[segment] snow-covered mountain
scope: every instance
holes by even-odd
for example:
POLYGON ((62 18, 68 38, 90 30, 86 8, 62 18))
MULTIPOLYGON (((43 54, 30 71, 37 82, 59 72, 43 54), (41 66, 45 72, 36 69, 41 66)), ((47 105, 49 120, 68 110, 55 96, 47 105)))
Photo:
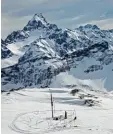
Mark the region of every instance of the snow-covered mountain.
MULTIPOLYGON (((113 85, 112 81, 113 77, 113 30, 102 30, 95 25, 88 24, 72 30, 68 29, 63 30, 57 27, 57 25, 48 23, 44 17, 40 14, 35 14, 25 27, 21 30, 15 31, 10 34, 4 41, 6 45, 14 54, 12 57, 16 55, 17 56, 15 64, 9 64, 6 66, 5 62, 3 62, 2 75, 2 90, 5 90, 17 87, 35 86, 42 87, 47 87, 51 85, 53 80, 56 76, 62 72, 67 72, 76 78, 83 79, 106 79, 105 83, 105 87, 109 89, 109 90, 113 89, 113 85)), ((71 83, 66 83, 69 84, 71 83)))

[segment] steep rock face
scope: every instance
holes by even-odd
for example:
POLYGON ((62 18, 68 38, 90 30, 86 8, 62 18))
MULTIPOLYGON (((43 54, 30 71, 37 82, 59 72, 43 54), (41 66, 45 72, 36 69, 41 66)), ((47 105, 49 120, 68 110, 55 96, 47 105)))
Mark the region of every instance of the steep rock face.
MULTIPOLYGON (((106 77, 111 79, 113 71, 112 72, 113 67, 111 67, 113 64, 113 30, 102 30, 95 25, 88 24, 84 26, 80 26, 80 27, 73 30, 69 29, 63 30, 58 28, 57 25, 48 23, 44 17, 40 14, 35 14, 33 17, 23 29, 12 33, 7 37, 5 41, 7 45, 11 44, 19 46, 19 41, 22 45, 21 50, 19 47, 19 51, 26 51, 21 56, 18 61, 18 63, 12 66, 2 69, 2 87, 11 83, 14 84, 21 84, 24 86, 32 86, 45 87, 49 86, 53 77, 64 71, 69 71, 73 76, 75 72, 75 77, 82 78, 91 78, 93 72, 98 72, 94 78, 101 78, 106 77), (106 65, 109 69, 108 74, 104 72, 106 72, 106 65), (79 71, 78 69, 82 68, 82 71, 79 71), (81 63, 86 63, 85 66, 81 63), (106 75, 101 75, 101 73, 104 74, 106 75), (79 74, 76 73, 79 72, 79 74)), ((110 88, 112 87, 112 83, 107 82, 111 85, 110 88)))
POLYGON ((11 57, 13 54, 7 47, 4 41, 1 39, 1 57, 2 59, 11 57))
POLYGON ((96 63, 93 65, 89 66, 87 70, 83 71, 86 73, 89 73, 94 71, 101 70, 103 69, 105 65, 109 65, 109 64, 113 63, 113 51, 109 49, 109 45, 108 42, 100 42, 102 43, 97 43, 93 45, 83 49, 79 50, 67 55, 64 56, 68 58, 66 59, 72 59, 74 60, 73 63, 70 64, 70 66, 74 65, 75 63, 75 67, 77 65, 77 61, 79 62, 83 60, 85 58, 94 58, 97 63, 96 63), (95 65, 96 64, 98 65, 95 65))

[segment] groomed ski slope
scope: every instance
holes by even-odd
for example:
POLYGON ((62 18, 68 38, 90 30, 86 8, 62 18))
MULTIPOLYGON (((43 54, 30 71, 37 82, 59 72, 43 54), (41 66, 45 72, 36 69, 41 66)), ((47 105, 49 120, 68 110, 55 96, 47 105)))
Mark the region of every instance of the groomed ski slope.
POLYGON ((50 119, 51 115, 50 98, 50 93, 48 88, 44 89, 41 89, 34 88, 30 89, 24 89, 8 93, 6 92, 2 93, 1 97, 2 101, 2 119, 1 117, 2 123, 2 134, 16 134, 20 133, 24 134, 42 134, 46 133, 53 134, 103 134, 112 134, 113 132, 113 94, 109 92, 97 91, 85 90, 81 90, 74 96, 73 97, 70 93, 71 89, 67 88, 51 88, 51 91, 53 95, 54 101, 55 116, 59 115, 63 115, 65 110, 67 111, 68 115, 68 119, 64 121, 53 121, 50 119), (95 100, 100 103, 95 104, 95 106, 91 107, 84 105, 84 100, 88 98, 87 96, 83 99, 78 99, 81 94, 87 95, 89 94, 93 96, 89 98, 95 100), (70 111, 74 111, 76 113, 77 119, 75 122, 71 122, 72 119, 70 111), (63 126, 66 125, 66 127, 63 126))

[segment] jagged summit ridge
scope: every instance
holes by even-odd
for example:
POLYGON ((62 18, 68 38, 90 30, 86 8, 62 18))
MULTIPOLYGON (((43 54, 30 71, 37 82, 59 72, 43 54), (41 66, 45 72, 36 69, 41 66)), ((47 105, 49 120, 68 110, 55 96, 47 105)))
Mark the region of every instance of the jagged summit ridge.
POLYGON ((81 30, 85 29, 89 30, 87 29, 92 30, 100 30, 100 29, 97 25, 87 24, 83 26, 81 26, 77 29, 81 29, 81 30))

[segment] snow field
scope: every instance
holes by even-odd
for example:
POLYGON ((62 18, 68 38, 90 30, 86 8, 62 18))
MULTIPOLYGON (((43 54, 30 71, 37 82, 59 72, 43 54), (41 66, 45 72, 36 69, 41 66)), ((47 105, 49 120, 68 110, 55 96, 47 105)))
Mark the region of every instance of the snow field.
MULTIPOLYGON (((31 134, 38 134, 45 133, 54 134, 58 133, 73 134, 75 133, 80 134, 112 134, 113 132, 113 126, 112 128, 113 120, 113 96, 108 93, 99 92, 92 91, 92 92, 87 90, 87 93, 91 93, 94 95, 96 95, 101 102, 100 105, 97 105, 92 107, 88 107, 88 106, 78 102, 83 100, 79 100, 77 95, 73 96, 69 94, 69 93, 71 89, 63 88, 52 88, 51 90, 53 95, 54 101, 55 116, 64 114, 65 109, 69 115, 72 115, 73 111, 75 110, 77 116, 77 120, 72 123, 68 123, 72 120, 72 116, 68 116, 68 120, 56 121, 51 120, 51 114, 50 109, 51 111, 50 102, 50 94, 48 89, 38 89, 34 88, 30 89, 25 89, 18 91, 11 92, 10 94, 4 93, 2 93, 2 133, 5 134, 9 133, 10 134, 16 134, 20 133, 31 134), (62 127, 65 125, 66 123, 66 127, 62 127), (77 127, 72 127, 75 126, 77 127)), ((86 94, 86 91, 82 91, 85 92, 86 94)), ((79 92, 78 95, 80 94, 79 92)))

